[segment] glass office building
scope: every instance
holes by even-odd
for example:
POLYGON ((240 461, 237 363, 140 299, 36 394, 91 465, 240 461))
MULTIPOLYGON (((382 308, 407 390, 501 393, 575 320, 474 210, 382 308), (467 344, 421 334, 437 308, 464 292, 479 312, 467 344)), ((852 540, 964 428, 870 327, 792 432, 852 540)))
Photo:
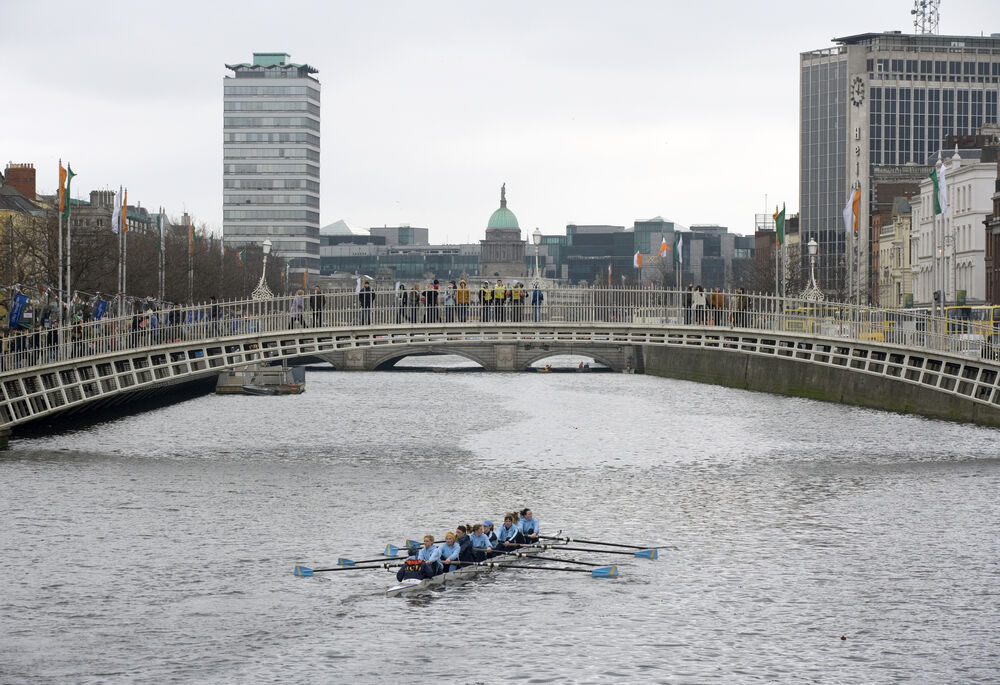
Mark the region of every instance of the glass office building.
POLYGON ((226 64, 233 74, 224 78, 224 197, 223 232, 226 245, 234 247, 250 243, 259 244, 269 237, 275 254, 288 259, 291 272, 319 274, 320 132, 320 84, 314 75, 319 71, 309 65, 291 63, 289 55, 282 53, 254 53, 252 63, 226 64))
POLYGON ((800 227, 803 243, 814 237, 820 246, 815 272, 820 285, 826 292, 847 294, 850 259, 842 212, 852 190, 859 186, 862 196, 859 235, 862 299, 869 290, 871 204, 874 200, 871 174, 875 167, 903 167, 909 164, 927 164, 940 148, 946 135, 976 134, 984 124, 997 122, 1000 85, 1000 33, 989 37, 944 36, 928 34, 912 35, 892 32, 863 34, 835 39, 836 46, 800 54, 800 227))

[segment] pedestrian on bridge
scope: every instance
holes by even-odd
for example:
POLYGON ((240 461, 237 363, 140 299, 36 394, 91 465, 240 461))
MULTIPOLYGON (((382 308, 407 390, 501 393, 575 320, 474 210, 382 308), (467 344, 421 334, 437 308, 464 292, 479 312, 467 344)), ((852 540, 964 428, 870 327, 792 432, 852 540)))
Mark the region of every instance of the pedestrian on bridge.
POLYGON ((293 329, 297 320, 303 329, 306 327, 304 316, 304 290, 298 289, 292 300, 289 312, 290 314, 290 321, 289 328, 293 329))
POLYGON ((313 292, 310 297, 310 303, 312 314, 312 324, 314 328, 322 327, 323 320, 323 311, 325 303, 325 298, 319 285, 314 285, 313 292))
POLYGON ((465 280, 460 280, 456 295, 456 302, 458 321, 463 323, 467 321, 470 301, 470 292, 465 280))
POLYGON ((360 321, 361 325, 371 325, 371 310, 374 299, 374 294, 371 289, 370 282, 365 280, 359 293, 360 317, 360 321))
POLYGON ((491 321, 492 307, 492 289, 490 286, 488 281, 483 281, 482 285, 479 291, 479 302, 481 314, 479 319, 483 322, 491 321))
POLYGON ((419 309, 421 298, 421 296, 418 283, 414 283, 408 294, 407 304, 410 312, 409 319, 411 323, 419 323, 419 309))
POLYGON ((544 299, 544 296, 537 282, 534 282, 531 297, 531 301, 533 312, 533 318, 536 323, 540 321, 540 315, 541 305, 544 299))
POLYGON ((700 325, 707 323, 706 314, 707 299, 702 285, 696 285, 692 293, 692 307, 694 314, 694 323, 700 325))

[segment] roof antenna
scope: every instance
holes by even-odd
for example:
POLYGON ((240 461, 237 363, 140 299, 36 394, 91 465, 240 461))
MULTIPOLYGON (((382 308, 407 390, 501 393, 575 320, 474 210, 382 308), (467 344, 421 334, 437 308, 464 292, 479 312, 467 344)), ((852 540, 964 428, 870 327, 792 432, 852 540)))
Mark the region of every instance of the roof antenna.
POLYGON ((939 28, 939 10, 940 0, 914 0, 914 8, 910 11, 914 18, 914 28, 916 34, 938 34, 939 28))

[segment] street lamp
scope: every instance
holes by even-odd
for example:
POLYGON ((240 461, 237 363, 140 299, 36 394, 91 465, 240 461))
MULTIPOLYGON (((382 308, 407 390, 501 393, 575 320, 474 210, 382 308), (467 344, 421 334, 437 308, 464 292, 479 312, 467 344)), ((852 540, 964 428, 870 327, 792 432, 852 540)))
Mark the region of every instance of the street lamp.
POLYGON ((252 293, 252 300, 262 300, 273 299, 274 296, 268 287, 265 281, 267 259, 272 246, 270 239, 263 240, 262 247, 264 256, 263 261, 262 274, 259 282, 252 293))
POLYGON ((532 240, 535 247, 535 279, 539 279, 539 252, 542 239, 542 234, 539 228, 536 227, 532 235, 532 240))
POLYGON ((801 293, 801 299, 813 302, 820 302, 824 300, 824 296, 821 290, 817 287, 815 276, 815 261, 818 250, 818 245, 814 238, 811 238, 807 245, 810 263, 810 281, 808 287, 801 293))

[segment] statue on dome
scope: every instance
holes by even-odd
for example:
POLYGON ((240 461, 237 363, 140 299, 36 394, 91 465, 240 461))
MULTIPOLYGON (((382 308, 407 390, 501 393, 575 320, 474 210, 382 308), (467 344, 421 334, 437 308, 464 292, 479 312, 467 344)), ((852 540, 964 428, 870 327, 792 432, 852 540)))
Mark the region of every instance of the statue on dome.
POLYGON ((505 187, 505 183, 503 183, 501 189, 501 206, 506 206, 505 187))

